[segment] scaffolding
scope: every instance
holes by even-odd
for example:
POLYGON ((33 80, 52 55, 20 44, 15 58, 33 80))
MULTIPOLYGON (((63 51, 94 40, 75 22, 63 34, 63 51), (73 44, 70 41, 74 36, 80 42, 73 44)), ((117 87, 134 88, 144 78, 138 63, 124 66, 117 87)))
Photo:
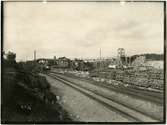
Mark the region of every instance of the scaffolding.
POLYGON ((117 66, 119 67, 123 67, 123 65, 127 65, 127 59, 125 53, 125 49, 123 48, 118 48, 117 53, 117 66))

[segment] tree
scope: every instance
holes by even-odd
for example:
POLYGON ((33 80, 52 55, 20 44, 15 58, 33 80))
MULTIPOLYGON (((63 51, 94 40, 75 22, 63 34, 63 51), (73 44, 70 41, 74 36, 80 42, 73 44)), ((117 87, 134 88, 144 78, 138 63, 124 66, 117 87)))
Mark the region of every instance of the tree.
POLYGON ((9 51, 7 54, 7 61, 12 62, 10 63, 15 63, 16 62, 15 58, 16 60, 16 54, 12 52, 9 51))
POLYGON ((5 57, 3 57, 3 61, 4 67, 8 67, 9 68, 10 67, 15 68, 13 67, 17 68, 14 66, 17 66, 16 59, 16 54, 12 52, 9 51, 6 55, 5 53, 5 57))

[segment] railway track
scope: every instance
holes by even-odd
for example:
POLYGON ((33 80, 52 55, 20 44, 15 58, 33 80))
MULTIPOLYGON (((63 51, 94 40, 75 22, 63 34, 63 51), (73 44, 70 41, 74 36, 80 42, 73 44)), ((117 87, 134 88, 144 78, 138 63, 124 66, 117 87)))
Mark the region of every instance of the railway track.
POLYGON ((144 112, 139 111, 129 106, 116 101, 109 97, 103 94, 99 93, 98 92, 93 90, 89 88, 87 88, 77 84, 76 83, 63 78, 55 74, 47 74, 51 77, 72 88, 76 90, 99 103, 110 110, 115 112, 126 118, 130 121, 135 122, 156 122, 160 121, 160 120, 154 117, 144 113, 144 112))
MULTIPOLYGON (((109 90, 111 90, 117 92, 123 93, 133 97, 148 101, 149 101, 161 106, 163 105, 163 93, 151 91, 148 91, 135 88, 129 88, 117 86, 111 86, 104 84, 100 84, 96 82, 90 82, 90 80, 80 78, 73 76, 71 77, 74 77, 76 79, 85 81, 95 85, 98 86, 105 88, 109 90)), ((52 72, 51 73, 57 74, 59 73, 52 72)), ((69 77, 68 74, 67 77, 69 77)))
POLYGON ((155 103, 161 106, 163 105, 163 97, 160 93, 154 92, 156 93, 152 92, 151 93, 144 91, 146 90, 139 90, 131 88, 120 87, 114 86, 109 86, 105 84, 100 84, 93 82, 92 84, 106 88, 110 90, 114 90, 118 92, 127 94, 136 98, 136 97, 141 99, 155 103))

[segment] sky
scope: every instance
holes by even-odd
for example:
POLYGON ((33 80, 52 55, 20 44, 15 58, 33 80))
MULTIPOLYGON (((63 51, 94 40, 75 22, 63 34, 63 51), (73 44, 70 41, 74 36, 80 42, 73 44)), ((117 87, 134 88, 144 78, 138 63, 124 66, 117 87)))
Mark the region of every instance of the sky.
POLYGON ((71 58, 98 58, 100 49, 101 47, 102 57, 113 57, 117 56, 117 48, 124 48, 127 56, 130 56, 135 54, 150 53, 163 53, 164 34, 163 15, 163 3, 159 2, 128 2, 123 3, 115 2, 49 2, 45 3, 39 2, 6 2, 4 6, 4 51, 6 52, 11 51, 16 53, 16 59, 19 61, 23 61, 33 59, 33 53, 35 49, 37 53, 37 58, 53 58, 53 56, 59 57, 64 56, 71 58))

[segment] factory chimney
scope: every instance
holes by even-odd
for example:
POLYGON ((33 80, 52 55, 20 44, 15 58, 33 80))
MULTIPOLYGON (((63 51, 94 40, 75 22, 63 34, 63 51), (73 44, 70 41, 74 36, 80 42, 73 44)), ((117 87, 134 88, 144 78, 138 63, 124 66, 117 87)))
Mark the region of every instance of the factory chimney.
POLYGON ((34 61, 36 61, 36 49, 34 52, 34 61))

